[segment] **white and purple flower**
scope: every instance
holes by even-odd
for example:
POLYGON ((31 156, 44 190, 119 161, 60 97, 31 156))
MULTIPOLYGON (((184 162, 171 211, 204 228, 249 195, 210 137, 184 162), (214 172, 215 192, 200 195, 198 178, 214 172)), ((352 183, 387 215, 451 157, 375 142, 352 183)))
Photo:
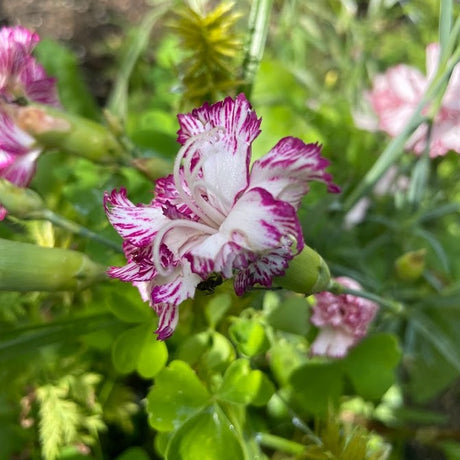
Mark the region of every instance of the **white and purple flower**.
MULTIPOLYGON (((367 334, 369 325, 378 311, 378 305, 370 300, 350 294, 342 294, 338 295, 328 292, 322 292, 314 295, 316 302, 313 308, 313 313, 310 320, 320 330, 311 347, 311 354, 339 358, 343 357, 347 354, 348 350, 367 334)), ((347 277, 338 277, 335 281, 347 288, 357 291, 362 289, 361 285, 356 281, 347 277)))
POLYGON ((304 246, 302 231, 296 212, 302 198, 309 190, 309 181, 316 180, 326 183, 330 192, 339 191, 325 170, 329 162, 321 156, 319 144, 306 144, 298 138, 285 137, 269 152, 250 166, 252 143, 259 133, 260 121, 243 94, 234 99, 229 98, 212 105, 206 104, 190 113, 179 115, 178 141, 182 146, 175 161, 173 174, 156 182, 154 199, 147 205, 135 205, 127 198, 125 188, 105 194, 105 206, 108 219, 123 238, 127 265, 109 268, 109 275, 137 285, 143 299, 149 302, 159 316, 158 339, 163 340, 172 334, 178 322, 178 305, 187 298, 192 298, 199 283, 216 273, 226 279, 233 278, 236 294, 241 295, 255 284, 270 286, 273 277, 283 274, 289 262, 304 246))
MULTIPOLYGON (((402 64, 390 68, 384 73, 375 76, 372 90, 366 95, 378 120, 360 113, 356 115, 355 120, 358 126, 371 131, 377 128, 394 137, 400 134, 411 117, 429 85, 435 76, 439 65, 440 47, 438 43, 432 43, 426 49, 426 77, 418 69, 402 64)), ((460 153, 460 66, 458 63, 454 68, 441 102, 441 106, 433 121, 430 136, 429 152, 431 157, 435 157, 444 155, 451 150, 460 153)), ((426 122, 419 126, 408 140, 405 147, 417 154, 423 153, 426 147, 428 134, 428 126, 426 122)), ((427 112, 430 108, 426 107, 423 113, 427 112)))
MULTIPOLYGON (((34 175, 36 161, 41 152, 41 148, 35 144, 35 140, 16 125, 11 115, 19 101, 25 102, 31 101, 54 106, 59 105, 55 82, 53 78, 49 78, 42 67, 31 54, 39 39, 38 35, 20 26, 14 27, 5 27, 0 30, 0 176, 21 187, 27 186, 34 175)), ((0 206, 0 221, 6 214, 5 209, 0 206)))

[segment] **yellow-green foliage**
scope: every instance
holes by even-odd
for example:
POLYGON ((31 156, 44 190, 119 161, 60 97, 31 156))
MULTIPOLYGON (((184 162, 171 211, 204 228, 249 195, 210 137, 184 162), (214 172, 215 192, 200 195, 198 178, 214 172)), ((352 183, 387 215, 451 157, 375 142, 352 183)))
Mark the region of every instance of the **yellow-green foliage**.
POLYGON ((180 64, 181 79, 183 86, 183 102, 195 106, 199 106, 205 101, 214 102, 224 95, 232 94, 241 81, 235 78, 235 71, 236 63, 241 55, 242 43, 234 28, 241 14, 234 11, 234 2, 223 2, 209 12, 198 12, 189 6, 185 6, 177 12, 177 16, 171 25, 177 34, 186 53, 180 64))
POLYGON ((57 458, 62 448, 66 446, 79 444, 92 445, 97 437, 97 432, 105 428, 105 424, 102 420, 102 410, 95 398, 95 387, 100 379, 99 375, 92 373, 85 373, 77 375, 66 375, 55 384, 46 384, 37 389, 36 394, 39 405, 39 433, 43 458, 47 460, 53 460, 57 458))
POLYGON ((306 451, 298 458, 304 460, 384 460, 388 458, 389 454, 389 447, 380 442, 374 442, 376 438, 363 427, 359 426, 350 426, 340 423, 336 417, 330 416, 326 422, 318 426, 316 430, 320 443, 307 446, 306 451))

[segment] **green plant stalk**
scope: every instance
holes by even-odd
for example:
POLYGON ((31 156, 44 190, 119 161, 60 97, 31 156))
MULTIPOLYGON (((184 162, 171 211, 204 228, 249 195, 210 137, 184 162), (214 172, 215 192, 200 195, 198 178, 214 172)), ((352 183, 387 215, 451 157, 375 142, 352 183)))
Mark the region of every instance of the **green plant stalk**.
POLYGON ((399 302, 389 299, 384 298, 375 294, 368 292, 364 290, 358 290, 347 288, 339 283, 332 281, 329 286, 327 290, 328 291, 336 295, 344 294, 348 294, 359 297, 367 299, 373 301, 395 313, 400 314, 404 313, 404 306, 399 302))
POLYGON ((127 154, 120 143, 107 127, 88 119, 44 105, 31 104, 27 106, 18 108, 13 115, 18 126, 35 139, 40 146, 49 149, 56 149, 83 157, 93 161, 105 163, 112 163, 122 160, 127 160, 127 154))
POLYGON ((343 205, 343 211, 348 211, 367 193, 380 178, 404 153, 404 145, 409 137, 421 123, 428 119, 421 114, 423 110, 430 101, 444 91, 453 69, 460 59, 460 48, 457 48, 455 52, 447 62, 444 70, 440 67, 437 74, 429 86, 408 122, 401 133, 391 141, 371 168, 367 173, 363 179, 346 199, 343 205))
POLYGON ((126 52, 121 61, 117 77, 108 100, 107 108, 109 112, 123 120, 125 119, 128 106, 128 83, 135 65, 141 54, 147 46, 150 34, 153 27, 160 17, 166 13, 170 6, 170 2, 166 2, 156 6, 143 20, 140 25, 136 26, 136 31, 126 52))
POLYGON ((91 284, 106 278, 105 268, 95 263, 82 253, 76 251, 60 248, 52 248, 42 247, 32 244, 15 241, 0 239, 0 290, 25 292, 34 291, 55 291, 84 289, 91 284))
POLYGON ((252 4, 248 25, 249 31, 249 36, 246 53, 243 63, 243 79, 245 82, 241 89, 250 100, 253 84, 264 50, 268 32, 269 22, 272 6, 272 0, 255 0, 252 4))
POLYGON ((284 438, 274 435, 267 433, 256 433, 256 440, 260 445, 279 451, 294 455, 298 455, 302 454, 305 450, 305 446, 296 442, 288 440, 284 438))
POLYGON ((48 209, 45 209, 31 213, 25 217, 28 219, 33 219, 46 220, 58 226, 84 238, 87 238, 98 242, 116 251, 121 253, 123 252, 120 245, 81 225, 55 213, 48 209))

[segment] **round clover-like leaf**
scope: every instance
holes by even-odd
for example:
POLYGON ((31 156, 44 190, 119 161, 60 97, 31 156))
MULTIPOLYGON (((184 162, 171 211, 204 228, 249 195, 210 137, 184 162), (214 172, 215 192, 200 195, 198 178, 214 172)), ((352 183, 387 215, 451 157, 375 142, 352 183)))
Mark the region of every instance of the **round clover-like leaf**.
POLYGON ((209 403, 210 395, 195 373, 187 363, 177 360, 172 362, 157 375, 155 380, 155 384, 147 396, 147 410, 149 414, 149 421, 152 427, 159 431, 171 431, 180 427, 184 422, 204 408, 209 403))
POLYGON ((194 460, 198 459, 203 460, 227 460, 246 459, 240 440, 233 426, 221 410, 218 405, 213 405, 207 410, 200 412, 191 418, 178 429, 173 436, 168 446, 166 457, 167 460, 194 460))
POLYGON ((269 347, 269 343, 263 325, 256 320, 252 319, 245 319, 237 318, 230 327, 229 332, 231 338, 236 345, 239 351, 245 355, 251 357, 265 352, 269 347))
POLYGON ((308 363, 293 371, 289 379, 291 385, 293 389, 293 396, 303 409, 312 414, 321 416, 325 416, 331 405, 336 405, 342 392, 343 381, 342 372, 339 365, 334 362, 332 363, 308 363))
POLYGON ((253 370, 250 368, 249 361, 245 359, 239 359, 231 364, 226 371, 223 380, 222 384, 217 394, 217 398, 229 402, 248 405, 249 404, 262 405, 266 403, 274 392, 274 387, 266 375, 259 370, 253 370))
POLYGON ((351 381, 357 393, 365 399, 374 400, 379 399, 395 381, 395 369, 401 357, 401 352, 399 348, 395 337, 390 334, 376 334, 365 339, 357 346, 352 349, 342 364, 344 369, 351 381))
POLYGON ((152 333, 152 325, 150 321, 149 323, 139 325, 124 331, 115 341, 112 348, 112 360, 117 371, 121 373, 129 373, 137 370, 140 375, 145 378, 149 378, 154 376, 163 368, 167 361, 168 354, 166 346, 163 342, 156 341, 152 333))

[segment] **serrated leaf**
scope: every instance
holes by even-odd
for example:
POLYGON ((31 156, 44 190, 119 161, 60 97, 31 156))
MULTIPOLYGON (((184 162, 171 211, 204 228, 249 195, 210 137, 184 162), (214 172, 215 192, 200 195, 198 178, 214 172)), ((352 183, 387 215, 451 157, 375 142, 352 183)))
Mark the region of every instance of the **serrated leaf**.
POLYGON ((147 409, 149 416, 149 421, 152 427, 159 431, 170 431, 179 427, 187 420, 205 407, 208 403, 210 398, 210 394, 187 363, 177 360, 172 362, 156 376, 155 384, 147 396, 147 409))
POLYGON ((168 460, 194 460, 198 459, 203 460, 227 460, 246 459, 240 440, 233 426, 221 410, 218 405, 213 405, 207 410, 200 412, 191 418, 176 431, 171 439, 167 449, 165 458, 168 460))
POLYGON ((220 399, 229 402, 246 405, 255 402, 258 406, 266 403, 274 392, 274 387, 265 375, 261 370, 252 370, 248 360, 244 359, 240 359, 235 361, 229 366, 224 375, 223 381, 216 395, 220 399))
POLYGON ((376 334, 365 339, 357 346, 351 350, 347 357, 342 362, 343 368, 350 379, 357 393, 365 399, 374 400, 381 397, 395 381, 395 369, 401 357, 401 353, 396 338, 390 334, 376 334))

